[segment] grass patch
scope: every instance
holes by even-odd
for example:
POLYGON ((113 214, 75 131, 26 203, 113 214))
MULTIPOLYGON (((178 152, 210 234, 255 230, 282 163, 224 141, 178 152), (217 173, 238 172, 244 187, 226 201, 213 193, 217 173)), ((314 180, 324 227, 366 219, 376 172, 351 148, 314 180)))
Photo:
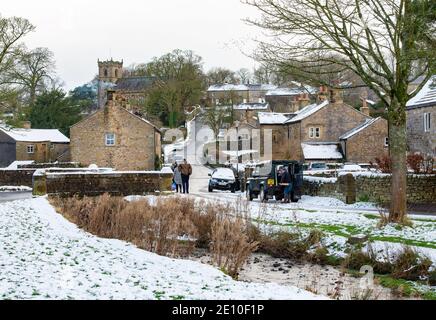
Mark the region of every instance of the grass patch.
POLYGON ((405 280, 401 279, 396 279, 390 276, 386 275, 376 275, 376 279, 378 279, 380 285, 387 288, 391 289, 399 295, 407 297, 420 297, 426 300, 436 300, 436 292, 431 290, 426 290, 421 288, 417 288, 415 282, 405 280))
MULTIPOLYGON (((361 228, 355 226, 347 225, 332 225, 313 223, 295 223, 291 222, 287 223, 280 223, 273 221, 259 220, 255 220, 256 222, 261 223, 267 225, 271 225, 285 227, 297 227, 309 229, 317 229, 330 234, 347 238, 353 235, 360 234, 367 234, 367 231, 361 228)), ((411 246, 425 247, 427 248, 436 249, 436 242, 424 241, 419 240, 407 239, 399 237, 391 236, 386 236, 374 235, 368 234, 370 241, 380 241, 394 243, 398 243, 411 246)))

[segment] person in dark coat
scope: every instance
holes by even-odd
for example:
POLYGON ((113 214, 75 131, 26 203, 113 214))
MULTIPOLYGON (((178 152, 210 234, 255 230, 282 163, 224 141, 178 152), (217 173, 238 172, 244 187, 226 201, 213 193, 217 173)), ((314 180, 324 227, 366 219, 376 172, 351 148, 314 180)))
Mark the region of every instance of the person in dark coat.
POLYGON ((185 158, 183 163, 179 165, 179 168, 181 172, 182 180, 183 193, 185 193, 189 194, 189 179, 192 173, 192 166, 188 163, 186 159, 185 158))
POLYGON ((290 202, 291 185, 292 181, 291 182, 291 177, 287 168, 284 168, 283 171, 281 178, 280 185, 284 186, 284 197, 283 202, 288 203, 290 202))

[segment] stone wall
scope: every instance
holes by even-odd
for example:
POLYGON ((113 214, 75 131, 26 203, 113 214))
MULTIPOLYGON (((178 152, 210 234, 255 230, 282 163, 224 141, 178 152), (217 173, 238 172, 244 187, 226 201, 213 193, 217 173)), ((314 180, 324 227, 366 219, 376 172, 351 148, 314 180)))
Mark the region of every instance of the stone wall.
MULTIPOLYGON (((380 203, 390 203, 390 191, 391 175, 379 175, 375 176, 367 175, 341 175, 338 179, 324 178, 317 178, 305 177, 303 184, 303 194, 314 196, 325 196, 337 198, 347 203, 354 203, 360 201, 366 201, 380 203)), ((421 204, 436 203, 436 175, 409 175, 407 182, 407 199, 409 204, 421 204)))
POLYGON ((172 174, 165 174, 158 172, 109 172, 105 173, 65 172, 49 172, 35 174, 34 181, 34 194, 38 195, 49 194, 55 194, 63 196, 71 196, 75 195, 84 196, 94 196, 106 193, 113 195, 141 195, 158 192, 171 191, 172 178, 172 174))
POLYGON ((55 168, 81 168, 82 166, 81 164, 73 162, 63 162, 61 163, 36 163, 23 165, 17 165, 18 169, 36 169, 55 168))
POLYGON ((21 169, 19 170, 0 170, 0 186, 25 186, 32 187, 32 177, 36 169, 21 169))
POLYGON ((12 170, 0 169, 0 186, 25 186, 32 187, 33 184, 32 179, 33 175, 37 169, 56 168, 79 168, 81 164, 75 163, 34 163, 36 164, 22 165, 18 165, 18 170, 12 170))

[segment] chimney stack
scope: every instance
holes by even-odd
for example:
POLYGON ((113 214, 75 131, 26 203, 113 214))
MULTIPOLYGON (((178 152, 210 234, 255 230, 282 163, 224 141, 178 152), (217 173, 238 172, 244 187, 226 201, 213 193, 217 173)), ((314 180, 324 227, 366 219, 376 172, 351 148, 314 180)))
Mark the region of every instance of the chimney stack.
POLYGON ((370 110, 367 103, 366 98, 361 98, 362 100, 362 108, 361 106, 360 111, 369 117, 370 115, 370 110))
POLYGON ((330 101, 333 103, 339 104, 343 103, 342 91, 341 89, 333 88, 331 89, 330 90, 330 101))
POLYGON ((24 121, 23 124, 23 128, 26 129, 31 129, 31 122, 29 121, 24 121))
POLYGON ((328 96, 328 90, 327 86, 323 85, 321 85, 318 94, 318 102, 322 102, 326 100, 327 100, 328 96))
POLYGON ((310 101, 309 94, 307 93, 301 93, 297 99, 299 103, 299 108, 300 110, 309 105, 310 101))

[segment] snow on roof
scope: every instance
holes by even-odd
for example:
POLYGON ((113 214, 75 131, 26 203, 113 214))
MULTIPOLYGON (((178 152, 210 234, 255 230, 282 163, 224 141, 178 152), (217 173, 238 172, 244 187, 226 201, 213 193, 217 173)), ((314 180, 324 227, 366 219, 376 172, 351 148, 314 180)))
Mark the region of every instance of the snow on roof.
POLYGON ((304 93, 308 93, 312 94, 316 93, 317 89, 313 87, 308 86, 306 87, 299 87, 295 88, 281 87, 271 90, 266 93, 266 96, 293 96, 298 95, 304 93))
POLYGON ((216 85, 211 85, 208 89, 209 92, 216 91, 266 91, 275 89, 278 86, 267 84, 214 84, 216 85))
POLYGON ((0 128, 1 132, 2 131, 16 141, 25 142, 39 142, 48 141, 56 143, 68 143, 71 141, 57 129, 28 129, 14 128, 8 129, 4 128, 0 128))
POLYGON ((338 139, 342 140, 346 140, 363 130, 370 126, 380 119, 382 118, 380 117, 377 118, 367 119, 364 122, 358 126, 352 129, 343 135, 338 139))
POLYGON ((320 110, 329 104, 329 103, 328 99, 320 104, 314 104, 307 106, 296 113, 296 116, 285 122, 287 123, 294 123, 302 120, 320 110))
POLYGON ((269 104, 267 103, 241 103, 243 104, 235 105, 234 104, 233 109, 236 110, 266 110, 269 108, 269 104))
POLYGON ((324 160, 339 159, 343 159, 343 156, 339 150, 338 144, 314 144, 302 143, 301 145, 303 150, 304 156, 306 160, 324 160))
POLYGON ((258 115, 259 124, 283 124, 287 122, 285 121, 288 121, 290 116, 292 116, 292 114, 281 113, 261 112, 258 115))
POLYGON ((436 105, 436 75, 433 75, 424 86, 417 94, 415 97, 410 100, 409 101, 406 105, 408 107, 415 107, 431 105, 436 105))

